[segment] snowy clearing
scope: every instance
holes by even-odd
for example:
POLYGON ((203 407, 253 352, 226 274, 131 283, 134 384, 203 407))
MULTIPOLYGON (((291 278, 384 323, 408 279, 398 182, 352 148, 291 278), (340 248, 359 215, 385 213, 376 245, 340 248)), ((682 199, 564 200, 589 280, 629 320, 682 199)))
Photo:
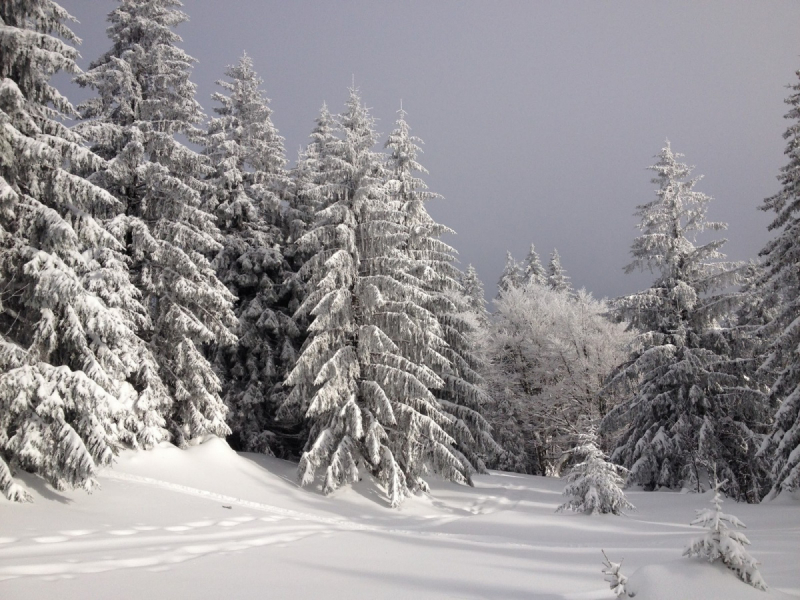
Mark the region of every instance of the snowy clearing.
POLYGON ((551 598, 582 600, 614 597, 602 577, 602 548, 615 563, 624 559, 622 569, 638 599, 722 598, 726 600, 800 597, 800 501, 786 496, 766 505, 725 504, 725 508, 746 522, 751 554, 762 562, 761 571, 770 589, 763 593, 739 581, 732 572, 695 559, 681 558, 681 551, 702 530, 689 526, 696 509, 707 506, 710 494, 628 492, 637 511, 622 517, 554 512, 563 501, 563 480, 496 472, 478 478, 475 489, 434 480, 431 495, 410 498, 400 509, 389 509, 380 490, 367 480, 329 496, 296 486, 294 464, 258 455, 234 453, 222 440, 214 438, 184 451, 166 444, 151 452, 127 452, 99 478, 103 488, 90 496, 82 492, 57 492, 33 476, 21 478, 35 499, 33 504, 15 504, 0 498, 0 599, 142 598, 152 594, 181 598, 446 598, 551 598))

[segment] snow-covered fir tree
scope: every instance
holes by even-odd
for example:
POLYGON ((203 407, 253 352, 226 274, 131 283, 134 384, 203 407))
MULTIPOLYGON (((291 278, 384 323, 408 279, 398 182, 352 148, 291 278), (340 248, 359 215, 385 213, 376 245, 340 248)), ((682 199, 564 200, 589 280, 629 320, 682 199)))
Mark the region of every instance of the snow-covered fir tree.
MULTIPOLYGON (((758 291, 760 296, 768 296, 777 300, 776 313, 766 327, 773 339, 762 367, 762 374, 774 372, 778 375, 770 391, 771 398, 778 407, 771 430, 759 453, 771 463, 773 485, 770 495, 774 496, 784 490, 800 489, 800 359, 797 352, 800 336, 797 325, 800 314, 800 236, 800 81, 790 87, 791 91, 785 102, 791 107, 785 116, 791 123, 784 134, 787 144, 785 153, 789 159, 778 177, 783 187, 779 192, 764 201, 762 208, 777 215, 768 228, 777 234, 762 251, 765 273, 758 291)), ((800 70, 795 73, 800 78, 800 70)))
POLYGON ((507 251, 506 262, 504 269, 498 281, 498 293, 500 294, 514 287, 517 287, 521 285, 523 281, 523 273, 519 264, 513 257, 510 251, 507 251))
POLYGON ((606 431, 616 430, 623 432, 612 458, 630 469, 629 481, 651 489, 661 486, 700 489, 707 480, 709 466, 715 463, 730 480, 728 489, 737 496, 756 500, 749 492, 754 484, 751 474, 759 469, 749 467, 760 438, 752 428, 760 419, 758 403, 754 404, 742 374, 731 369, 730 332, 721 318, 734 309, 739 295, 726 290, 740 282, 746 266, 724 262, 720 249, 726 240, 714 240, 697 247, 693 241, 698 232, 723 229, 726 225, 705 220, 710 197, 693 189, 699 178, 690 178, 691 168, 682 163, 667 143, 651 168, 655 173, 656 199, 637 207, 642 234, 632 244, 633 261, 625 270, 650 269, 659 275, 650 289, 617 300, 617 311, 641 332, 630 358, 615 374, 610 385, 629 385, 630 397, 605 418, 606 431))
MULTIPOLYGON (((108 167, 93 175, 91 180, 118 199, 119 208, 112 214, 111 230, 125 244, 135 285, 141 291, 150 322, 138 332, 152 350, 166 392, 138 400, 135 412, 141 421, 152 419, 152 412, 162 416, 175 442, 181 446, 187 438, 206 433, 229 434, 220 383, 204 353, 204 347, 233 344, 236 319, 232 310, 233 296, 216 276, 210 258, 221 250, 220 235, 213 216, 201 207, 202 177, 210 172, 205 157, 183 144, 176 135, 202 142, 197 125, 204 117, 194 97, 195 87, 189 79, 193 59, 176 45, 181 38, 171 29, 186 19, 178 0, 122 0, 110 14, 108 31, 113 48, 90 65, 90 70, 75 79, 98 94, 78 107, 83 120, 78 129, 92 144, 93 150, 109 161, 108 167)), ((163 436, 143 436, 144 426, 139 433, 140 444, 150 447, 163 436)))
POLYGON ((569 452, 575 459, 580 461, 573 466, 566 478, 567 484, 563 493, 571 499, 558 507, 557 511, 570 510, 592 514, 598 513, 603 514, 609 513, 619 515, 625 510, 633 510, 634 506, 627 500, 622 489, 625 482, 624 475, 626 471, 624 467, 611 463, 599 447, 596 433, 593 427, 589 427, 587 431, 578 435, 578 444, 569 452))
POLYGON ((254 70, 252 60, 245 53, 237 64, 226 69, 227 80, 217 82, 224 89, 212 97, 220 105, 214 108, 218 116, 210 121, 205 140, 205 152, 214 170, 208 180, 209 188, 205 195, 205 208, 216 216, 223 238, 223 247, 213 261, 219 278, 237 298, 235 310, 238 320, 238 345, 220 347, 217 352, 217 365, 229 411, 227 421, 233 433, 232 444, 237 449, 259 452, 273 452, 279 443, 274 431, 274 416, 283 399, 283 379, 296 358, 295 345, 299 332, 286 307, 280 309, 288 266, 283 256, 282 199, 288 194, 289 186, 283 140, 271 120, 269 102, 260 88, 262 81, 254 70))
POLYGON ((406 113, 401 108, 396 125, 385 144, 390 153, 386 166, 388 174, 387 188, 389 201, 400 210, 408 238, 403 248, 410 262, 407 275, 412 283, 428 295, 417 300, 437 318, 446 344, 426 360, 423 356, 413 358, 422 361, 442 378, 444 386, 434 392, 440 403, 439 408, 451 417, 445 429, 456 441, 458 450, 467 458, 462 461, 467 471, 474 466, 481 471, 485 470, 482 458, 498 449, 489 432, 490 427, 481 414, 489 399, 485 392, 483 379, 479 373, 484 367, 474 348, 475 325, 467 313, 473 300, 467 297, 459 281, 464 276, 455 266, 456 250, 440 239, 442 234, 455 232, 433 220, 425 206, 428 201, 439 196, 428 191, 426 185, 419 175, 428 173, 418 161, 422 141, 411 133, 405 118, 406 113), (439 362, 439 353, 447 359, 446 365, 439 362))
MULTIPOLYGON (((75 115, 72 106, 48 81, 60 70, 77 74, 76 51, 70 44, 79 41, 65 24, 72 17, 51 0, 0 3, 0 332, 0 490, 11 500, 29 500, 27 493, 12 478, 13 469, 22 469, 43 476, 58 489, 77 486, 91 491, 97 466, 107 466, 122 443, 135 443, 136 424, 131 422, 130 404, 138 399, 148 402, 148 369, 152 368, 152 357, 133 331, 145 318, 136 290, 130 284, 123 248, 95 216, 115 211, 118 203, 111 195, 74 173, 105 168, 105 161, 85 149, 79 136, 64 126, 60 117, 75 115)), ((157 418, 142 425, 140 432, 145 438, 161 425, 157 418)))
MULTIPOLYGON (((286 237, 284 256, 290 268, 285 274, 283 285, 284 302, 293 318, 301 347, 307 336, 308 320, 313 317, 307 312, 297 311, 307 295, 307 285, 301 270, 306 261, 316 253, 316 247, 301 241, 303 237, 313 226, 318 211, 324 208, 331 198, 331 194, 322 192, 321 187, 329 182, 329 173, 335 168, 332 161, 335 146, 339 141, 336 134, 337 125, 327 106, 323 103, 310 136, 310 143, 299 152, 295 167, 290 172, 290 188, 287 196, 284 217, 286 237)), ((294 437, 304 442, 308 432, 302 430, 308 426, 304 422, 303 409, 300 403, 284 401, 278 410, 276 417, 281 426, 292 430, 294 437)))
POLYGON ((767 587, 758 569, 759 564, 747 551, 745 546, 751 544, 746 536, 732 528, 745 528, 744 524, 735 516, 721 512, 723 482, 714 481, 714 495, 711 501, 713 508, 696 510, 697 516, 690 524, 707 528, 704 536, 693 539, 684 552, 684 556, 698 556, 712 562, 719 560, 727 567, 735 572, 740 579, 758 589, 766 591, 767 587))
POLYGON ((523 279, 523 283, 533 283, 541 285, 546 285, 548 281, 547 273, 542 264, 538 253, 536 252, 535 245, 532 243, 527 257, 524 264, 523 279))
POLYGON ((547 272, 547 282, 550 288, 558 292, 571 292, 572 288, 565 270, 561 264, 561 259, 557 249, 554 249, 550 256, 547 272))
POLYGON ((448 478, 466 483, 472 468, 455 447, 457 442, 446 430, 454 421, 430 390, 442 388, 445 382, 427 365, 447 366, 448 361, 440 351, 446 346, 437 317, 422 305, 431 297, 413 274, 415 266, 403 248, 410 237, 401 208, 387 199, 383 158, 373 150, 376 140, 372 118, 353 88, 344 114, 339 117, 342 138, 332 144, 326 181, 316 188, 321 207, 310 231, 299 241, 314 254, 300 271, 308 277, 309 293, 298 312, 314 317, 303 351, 286 382, 293 387, 286 404, 296 404, 309 421, 310 435, 298 469, 302 485, 312 484, 318 471, 324 471, 323 490, 326 494, 358 478, 360 465, 384 485, 391 505, 396 506, 412 491, 427 488, 421 477, 429 466, 448 478))

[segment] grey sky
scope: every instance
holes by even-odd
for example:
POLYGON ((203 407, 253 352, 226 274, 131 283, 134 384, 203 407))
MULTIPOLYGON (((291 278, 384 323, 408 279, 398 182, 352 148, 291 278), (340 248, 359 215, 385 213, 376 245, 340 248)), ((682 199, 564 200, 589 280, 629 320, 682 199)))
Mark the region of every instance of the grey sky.
MULTIPOLYGON (((401 99, 414 133, 426 141, 422 163, 431 171, 426 183, 446 199, 430 203, 430 214, 459 233, 454 240, 463 267, 472 262, 487 286, 487 299, 493 298, 507 248, 521 261, 533 241, 544 261, 555 245, 574 284, 601 296, 614 296, 649 286, 650 275, 623 275, 631 241, 637 234, 634 207, 654 197, 648 167, 667 137, 704 178, 696 188, 714 197, 708 218, 729 222, 727 253, 736 260, 754 257, 770 236, 766 229, 770 217, 757 209, 763 198, 778 190, 777 173, 785 161, 782 134, 787 125, 783 101, 800 65, 800 2, 788 1, 519 1, 474 2, 430 0, 376 1, 186 0, 184 8, 191 20, 176 29, 184 40, 182 47, 199 61, 194 72, 199 101, 210 115, 215 82, 244 50, 252 56, 274 110, 273 121, 286 139, 290 161, 306 141, 323 99, 334 113, 342 109, 353 76, 384 137, 391 131, 401 99)), ((81 21, 72 28, 83 39, 81 67, 108 49, 105 16, 117 4, 109 0, 64 0, 59 2, 81 21)), ((66 90, 74 102, 83 94, 66 90)))

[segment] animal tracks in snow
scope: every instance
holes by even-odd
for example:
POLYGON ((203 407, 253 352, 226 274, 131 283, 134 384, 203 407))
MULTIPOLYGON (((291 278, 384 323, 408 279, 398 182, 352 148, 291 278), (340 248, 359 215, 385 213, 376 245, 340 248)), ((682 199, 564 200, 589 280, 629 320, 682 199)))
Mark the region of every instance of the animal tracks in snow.
POLYGON ((285 544, 315 534, 328 532, 329 528, 317 523, 302 524, 273 516, 263 518, 247 515, 219 521, 206 520, 165 527, 143 525, 104 532, 77 530, 60 532, 69 535, 43 536, 22 539, 2 538, 0 548, 0 581, 20 577, 69 578, 79 574, 96 573, 120 569, 143 568, 154 571, 164 570, 173 565, 206 555, 244 550, 274 544, 285 544))
POLYGON ((40 577, 48 579, 71 578, 77 575, 122 569, 141 568, 151 571, 163 571, 173 565, 208 555, 240 551, 269 545, 290 543, 312 535, 330 535, 337 532, 359 530, 392 534, 459 538, 450 534, 403 530, 359 523, 345 519, 309 514, 150 478, 109 471, 100 475, 105 478, 146 485, 205 499, 228 508, 234 506, 246 514, 217 519, 204 518, 160 526, 144 523, 114 523, 115 529, 74 529, 59 531, 55 534, 16 538, 0 538, 0 581, 21 577, 40 577))
POLYGON ((219 519, 201 519, 161 526, 144 523, 130 525, 115 523, 118 528, 102 530, 74 529, 59 531, 55 534, 15 538, 0 537, 0 581, 21 577, 40 577, 48 579, 71 578, 80 574, 95 573, 121 569, 144 568, 150 571, 164 571, 173 565, 206 555, 239 551, 274 544, 286 544, 314 534, 328 534, 347 527, 346 522, 306 514, 157 480, 119 473, 105 472, 104 477, 153 486, 258 512, 219 519))

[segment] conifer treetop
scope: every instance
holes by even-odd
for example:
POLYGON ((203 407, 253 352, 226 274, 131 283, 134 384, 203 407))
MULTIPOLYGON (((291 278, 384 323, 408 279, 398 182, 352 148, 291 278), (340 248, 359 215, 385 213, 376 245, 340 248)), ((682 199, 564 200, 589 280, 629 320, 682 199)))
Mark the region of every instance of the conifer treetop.
POLYGON ((569 282, 569 278, 561 264, 561 259, 557 249, 554 249, 550 256, 550 261, 548 267, 547 284, 554 290, 558 292, 567 292, 571 290, 571 285, 569 282))
POLYGON ((499 294, 521 285, 523 276, 522 271, 519 265, 512 255, 510 251, 507 251, 506 258, 506 264, 498 282, 499 294))
POLYGON ((536 250, 534 244, 532 243, 527 257, 525 262, 524 275, 525 283, 535 283, 541 285, 547 285, 547 274, 541 262, 539 255, 536 250))

